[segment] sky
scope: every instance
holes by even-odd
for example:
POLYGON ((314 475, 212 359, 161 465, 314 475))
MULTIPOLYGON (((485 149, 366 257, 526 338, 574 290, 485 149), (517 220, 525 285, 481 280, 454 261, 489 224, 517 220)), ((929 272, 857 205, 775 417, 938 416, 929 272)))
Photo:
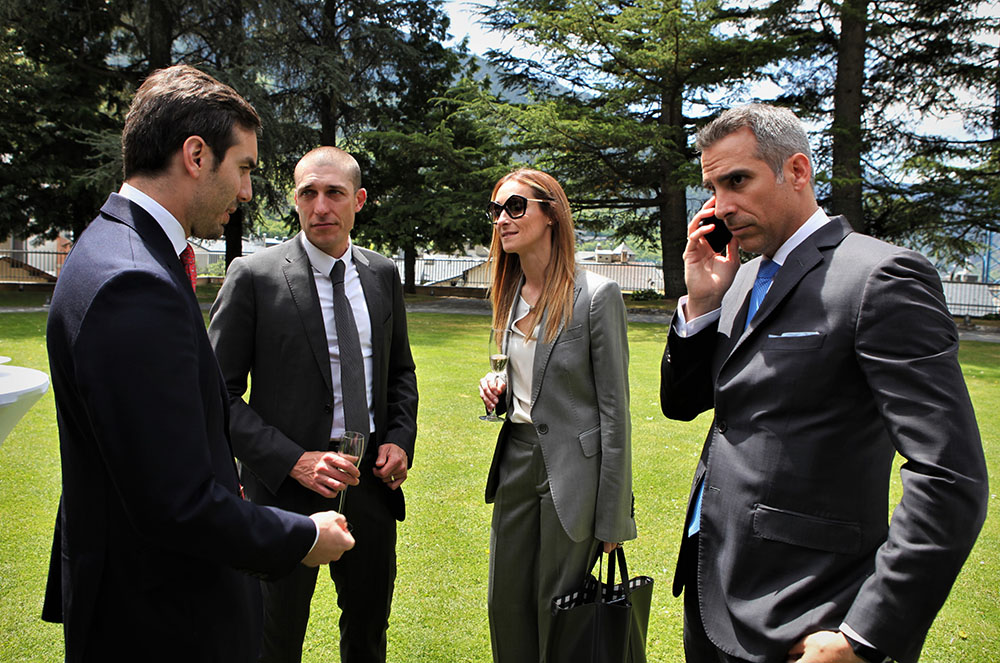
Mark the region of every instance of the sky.
MULTIPOLYGON (((518 48, 516 38, 488 31, 479 25, 476 8, 482 0, 447 0, 442 4, 452 20, 450 30, 456 44, 465 36, 469 36, 469 48, 472 53, 482 55, 489 49, 505 49, 513 48, 518 55, 527 56, 532 52, 526 47, 518 48)), ((959 117, 930 117, 924 119, 920 127, 923 132, 948 136, 963 137, 968 136, 959 117)), ((987 15, 994 16, 1000 15, 1000 2, 986 8, 987 15)), ((765 98, 773 94, 773 90, 761 90, 761 97, 765 98)), ((997 41, 997 35, 991 35, 987 42, 993 44, 997 41)))
POLYGON ((455 37, 454 41, 457 42, 467 35, 471 38, 469 44, 471 50, 480 55, 489 48, 496 48, 501 44, 501 40, 498 36, 488 33, 475 23, 474 4, 466 0, 446 0, 443 5, 451 20, 450 32, 455 37))
POLYGON ((479 3, 474 0, 447 0, 442 4, 451 19, 450 31, 456 43, 466 36, 469 36, 469 50, 475 54, 482 55, 489 49, 506 49, 517 45, 517 40, 512 37, 501 37, 497 32, 490 32, 478 25, 476 7, 479 3))

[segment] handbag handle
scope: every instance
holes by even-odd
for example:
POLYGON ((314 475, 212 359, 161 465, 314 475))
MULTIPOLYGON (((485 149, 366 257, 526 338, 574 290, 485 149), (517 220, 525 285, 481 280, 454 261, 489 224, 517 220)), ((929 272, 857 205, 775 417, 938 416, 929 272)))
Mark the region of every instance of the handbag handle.
POLYGON ((626 562, 625 555, 623 547, 619 545, 615 550, 608 554, 609 560, 609 566, 607 580, 607 587, 614 587, 615 566, 616 558, 621 572, 619 576, 621 583, 625 588, 627 594, 631 593, 628 587, 629 577, 626 562))

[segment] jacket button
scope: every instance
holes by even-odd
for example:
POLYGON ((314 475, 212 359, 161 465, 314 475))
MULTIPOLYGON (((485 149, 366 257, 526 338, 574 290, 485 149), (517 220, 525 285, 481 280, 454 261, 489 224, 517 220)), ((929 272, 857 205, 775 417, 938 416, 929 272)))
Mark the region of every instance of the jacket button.
POLYGON ((328 403, 324 405, 324 412, 329 413, 331 413, 333 410, 332 404, 328 403))
POLYGON ((547 424, 543 424, 545 423, 539 425, 537 429, 539 434, 545 434, 549 431, 547 424))
POLYGON ((720 433, 724 433, 726 432, 728 427, 725 421, 724 420, 717 423, 717 427, 720 433))

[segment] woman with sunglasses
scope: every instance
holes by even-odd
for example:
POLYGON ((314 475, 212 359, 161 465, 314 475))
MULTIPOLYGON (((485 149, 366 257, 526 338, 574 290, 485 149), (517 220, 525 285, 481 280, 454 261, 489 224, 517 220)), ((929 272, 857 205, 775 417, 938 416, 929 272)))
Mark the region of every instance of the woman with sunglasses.
POLYGON ((502 177, 494 188, 487 212, 495 227, 490 250, 494 329, 509 329, 507 383, 490 373, 480 381, 480 395, 487 408, 506 413, 487 480, 486 501, 494 503, 490 540, 489 617, 494 661, 505 663, 546 661, 551 599, 577 589, 602 545, 606 552, 637 535, 632 510, 627 324, 623 300, 617 283, 575 266, 575 235, 567 197, 558 182, 545 172, 521 169, 502 177))

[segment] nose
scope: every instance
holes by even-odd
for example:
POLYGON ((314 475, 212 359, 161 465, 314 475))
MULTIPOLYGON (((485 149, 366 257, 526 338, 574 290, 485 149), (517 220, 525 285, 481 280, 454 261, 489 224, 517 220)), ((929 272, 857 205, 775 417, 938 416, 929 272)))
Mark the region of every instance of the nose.
POLYGON ((329 211, 330 203, 329 197, 322 193, 317 194, 313 209, 314 213, 321 216, 325 214, 329 211))
POLYGON ((512 218, 509 213, 507 208, 503 207, 495 223, 497 226, 515 223, 516 219, 512 218))
POLYGON ((736 207, 732 200, 726 195, 721 195, 717 192, 715 195, 715 211, 714 216, 720 219, 725 220, 736 212, 736 207))
POLYGON ((250 201, 252 197, 252 185, 250 176, 247 174, 242 178, 240 190, 238 196, 238 201, 245 203, 250 201))

